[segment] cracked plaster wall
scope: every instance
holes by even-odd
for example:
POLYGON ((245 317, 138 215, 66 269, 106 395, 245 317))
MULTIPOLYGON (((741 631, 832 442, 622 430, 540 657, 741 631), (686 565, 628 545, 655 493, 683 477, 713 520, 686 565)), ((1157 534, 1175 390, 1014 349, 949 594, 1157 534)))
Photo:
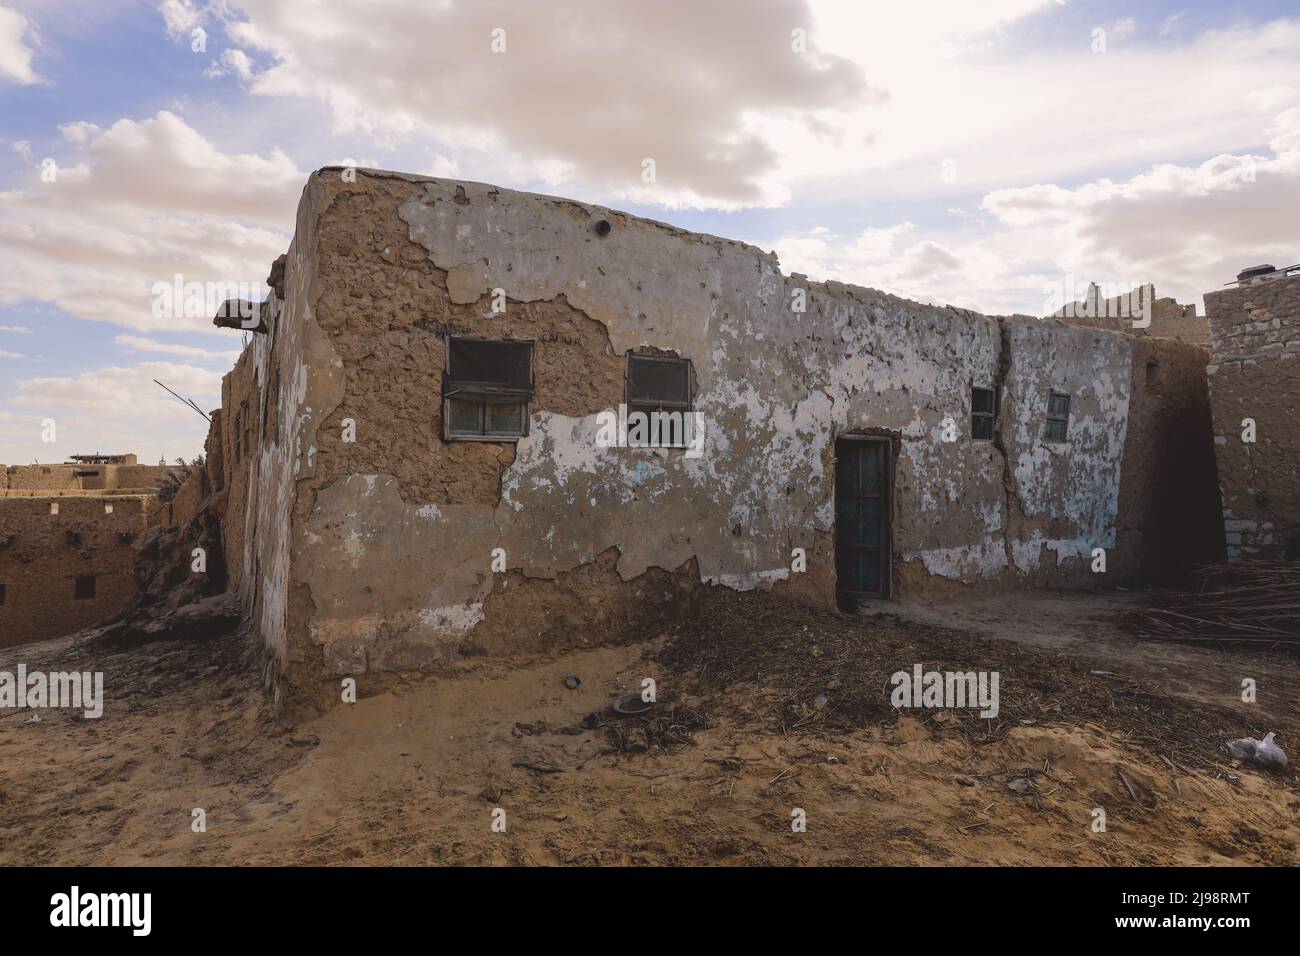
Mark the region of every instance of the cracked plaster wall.
POLYGON ((758 588, 830 607, 834 601, 832 457, 836 435, 859 430, 891 435, 898 442, 893 549, 899 589, 914 592, 944 582, 1003 584, 1012 579, 1088 585, 1091 548, 1114 548, 1131 387, 1132 345, 1126 336, 1025 317, 996 318, 914 303, 871 290, 783 275, 774 256, 742 243, 694 234, 606 209, 477 184, 362 171, 352 184, 330 168, 314 174, 303 197, 275 344, 259 342, 262 366, 282 363, 292 383, 278 408, 293 442, 260 451, 255 538, 249 561, 261 568, 260 616, 276 658, 303 682, 431 665, 477 646, 504 651, 546 644, 613 639, 611 622, 636 620, 635 604, 689 592, 698 585, 758 588), (535 397, 528 436, 515 443, 442 442, 439 389, 447 332, 534 340, 535 397), (705 452, 597 448, 598 413, 621 402, 627 349, 667 349, 694 362, 696 408, 705 420, 705 452), (970 441, 970 386, 1002 386, 999 441, 970 441), (1059 446, 1041 439, 1049 389, 1072 397, 1069 439, 1059 446), (789 572, 794 546, 808 550, 808 572, 789 572), (490 572, 494 548, 506 549, 508 575, 490 572), (493 288, 508 296, 505 316, 491 313, 493 288), (807 290, 807 312, 791 311, 794 290, 807 290), (941 441, 946 416, 957 424, 957 442, 941 441), (356 422, 356 442, 342 442, 342 422, 356 422))

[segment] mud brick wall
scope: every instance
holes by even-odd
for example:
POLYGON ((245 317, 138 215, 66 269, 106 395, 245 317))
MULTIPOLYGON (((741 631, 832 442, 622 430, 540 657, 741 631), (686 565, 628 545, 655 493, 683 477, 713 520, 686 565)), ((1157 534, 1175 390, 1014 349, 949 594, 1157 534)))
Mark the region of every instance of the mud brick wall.
POLYGON ((152 502, 149 496, 56 496, 43 498, 24 497, 0 498, 0 584, 4 584, 4 603, 0 607, 0 647, 69 634, 118 613, 137 592, 132 570, 135 540, 145 531, 152 502), (95 575, 95 597, 78 599, 73 596, 77 576, 95 575), (58 514, 51 514, 51 504, 58 504, 58 514))
POLYGON ((889 437, 897 448, 892 543, 895 591, 902 595, 1027 584, 1093 587, 1167 577, 1171 560, 1214 551, 1222 535, 1184 514, 1214 492, 1202 350, 1025 316, 993 317, 899 299, 870 289, 783 275, 774 256, 739 242, 694 234, 599 207, 474 184, 362 170, 354 183, 328 168, 313 175, 304 191, 276 320, 247 349, 223 390, 222 428, 232 569, 243 563, 241 594, 268 647, 267 683, 276 695, 336 696, 341 675, 375 684, 391 671, 432 668, 475 653, 510 654, 647 636, 685 612, 700 587, 763 588, 792 600, 834 608, 834 453, 836 436, 856 433, 889 437), (530 340, 535 380, 529 435, 517 442, 443 442, 441 388, 448 334, 530 340), (667 351, 693 361, 695 406, 706 418, 706 453, 692 460, 676 449, 599 449, 597 415, 621 403, 628 350, 667 351), (970 436, 971 385, 998 387, 1002 401, 995 442, 970 436), (1050 392, 1072 396, 1068 440, 1043 439, 1050 392), (1092 549, 1108 550, 1108 574, 1091 573, 1092 549), (808 572, 790 570, 794 547, 807 550, 808 572), (505 573, 489 569, 494 547, 507 552, 505 573), (494 287, 505 290, 505 314, 492 311, 494 287), (231 453, 237 411, 242 455, 231 453), (796 291, 807 297, 804 313, 789 306, 796 291))
POLYGON ((1211 323, 1213 359, 1209 371, 1218 473, 1222 502, 1228 558, 1300 558, 1300 275, 1207 293, 1204 300, 1211 323), (1254 419, 1256 442, 1243 442, 1243 419, 1254 419))
POLYGON ((1209 322, 1206 316, 1198 316, 1194 305, 1183 305, 1169 297, 1155 297, 1154 286, 1143 286, 1129 295, 1102 299, 1099 292, 1090 300, 1082 300, 1053 314, 1074 326, 1106 329, 1129 334, 1142 338, 1168 339, 1208 348, 1210 344, 1209 322), (1150 325, 1137 329, 1132 323, 1142 315, 1128 316, 1125 310, 1138 309, 1148 296, 1148 289, 1152 300, 1150 325))
POLYGON ((1206 375, 1209 353, 1199 346, 1152 337, 1139 337, 1132 341, 1132 380, 1125 451, 1122 461, 1117 546, 1109 571, 1120 579, 1175 586, 1192 566, 1217 562, 1224 559, 1224 532, 1216 473, 1212 421, 1206 375))
POLYGON ((247 581, 252 572, 246 553, 248 513, 252 491, 250 480, 257 450, 262 445, 261 404, 262 398, 258 371, 251 348, 243 352, 232 370, 222 380, 222 412, 213 419, 217 432, 209 438, 214 449, 219 445, 220 485, 213 487, 226 490, 222 521, 222 535, 231 589, 238 589, 251 586, 247 581))
POLYGON ((69 490, 110 491, 115 490, 144 491, 157 487, 167 471, 167 467, 154 465, 76 464, 61 463, 12 466, 0 469, 4 474, 0 489, 44 491, 69 490))

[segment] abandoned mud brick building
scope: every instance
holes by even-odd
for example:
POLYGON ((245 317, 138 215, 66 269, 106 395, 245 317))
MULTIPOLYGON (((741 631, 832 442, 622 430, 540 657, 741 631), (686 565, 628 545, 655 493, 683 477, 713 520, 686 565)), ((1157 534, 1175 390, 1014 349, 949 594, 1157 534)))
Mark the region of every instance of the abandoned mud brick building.
POLYGON ((1244 270, 1233 287, 1204 295, 1211 326, 1213 359, 1208 369, 1227 552, 1230 560, 1241 558, 1300 558, 1300 266, 1276 270, 1270 265, 1244 270))
POLYGON ((763 588, 788 599, 834 609, 875 597, 1026 584, 1086 587, 1168 577, 1183 560, 1212 560, 1223 550, 1202 348, 1024 316, 996 317, 920 304, 864 288, 783 275, 771 253, 578 202, 419 176, 328 168, 313 174, 304 191, 288 256, 276 264, 252 341, 227 379, 210 443, 224 457, 225 544, 229 577, 268 648, 267 682, 278 698, 337 693, 340 676, 376 681, 385 671, 421 668, 460 654, 514 652, 658 633, 700 587, 763 588), (601 429, 622 405, 699 414, 702 448, 605 447, 601 429), (1095 548, 1106 549, 1106 574, 1091 572, 1095 548))
POLYGON ((1169 297, 1158 297, 1153 284, 1140 285, 1116 296, 1105 297, 1102 288, 1095 283, 1090 285, 1085 296, 1080 300, 1063 307, 1049 317, 1060 318, 1069 324, 1084 327, 1107 329, 1137 336, 1170 339, 1210 348, 1209 322, 1206 316, 1198 316, 1194 305, 1184 305, 1169 297))
POLYGON ((167 468, 137 464, 134 454, 110 456, 78 456, 70 463, 0 467, 0 647, 60 636, 94 624, 120 611, 137 592, 133 569, 136 542, 148 525, 157 507, 156 489, 167 468))

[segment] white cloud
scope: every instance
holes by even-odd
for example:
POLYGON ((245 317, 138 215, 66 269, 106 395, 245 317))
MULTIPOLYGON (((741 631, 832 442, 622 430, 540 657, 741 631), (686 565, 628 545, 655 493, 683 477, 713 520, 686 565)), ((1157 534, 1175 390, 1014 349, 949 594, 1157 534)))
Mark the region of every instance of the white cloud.
POLYGON ((239 350, 214 350, 181 344, 160 342, 152 338, 130 335, 117 335, 114 340, 115 344, 129 351, 168 354, 194 358, 218 359, 232 364, 239 356, 239 350))
POLYGON ((22 189, 5 194, 6 202, 0 208, 0 245, 5 263, 0 272, 0 305, 31 299, 51 302, 81 318, 116 323, 139 331, 182 330, 213 332, 209 317, 159 318, 152 315, 153 286, 181 274, 186 282, 248 282, 260 285, 274 259, 287 248, 296 202, 307 175, 276 148, 264 155, 223 153, 175 114, 165 111, 144 121, 121 120, 104 130, 86 123, 62 127, 66 139, 77 148, 74 158, 60 167, 55 183, 43 183, 35 173, 22 189))
POLYGON ((223 50, 219 58, 204 71, 204 75, 213 78, 229 74, 233 74, 245 81, 252 79, 254 69, 252 60, 243 50, 236 48, 228 48, 223 50))
POLYGON ((0 358, 7 359, 21 359, 25 358, 25 354, 10 351, 0 350, 0 358))
POLYGON ((460 174, 459 164, 455 160, 440 154, 434 154, 431 162, 424 175, 443 178, 458 178, 460 174))
POLYGON ((0 333, 32 334, 32 330, 28 327, 22 326, 0 325, 0 333))
POLYGON ((39 43, 35 25, 22 14, 11 8, 0 5, 0 77, 25 85, 37 83, 40 79, 32 68, 33 47, 39 43))
POLYGON ((92 452, 136 452, 143 461, 156 461, 159 455, 191 457, 200 452, 209 424, 153 382, 157 378, 182 395, 195 399, 202 409, 211 409, 219 405, 221 373, 188 365, 154 362, 128 367, 109 367, 72 376, 24 379, 17 382, 18 396, 12 401, 13 411, 0 410, 0 459, 8 463, 63 460, 73 454, 92 452), (42 424, 45 418, 54 418, 57 442, 48 444, 41 441, 42 424))
POLYGON ((1233 278, 1242 267, 1268 260, 1281 267, 1300 260, 1300 240, 1294 226, 1300 215, 1300 106, 1277 115, 1268 130, 1271 156, 1221 154, 1196 165, 1162 164, 1120 182, 1102 179, 1067 188, 1049 184, 996 190, 984 196, 981 208, 995 220, 988 228, 957 227, 921 238, 911 223, 867 230, 857 237, 841 237, 820 229, 771 241, 786 268, 818 278, 835 278, 939 304, 949 303, 990 313, 1044 314, 1049 284, 1108 282, 1134 285, 1154 281, 1158 294, 1191 304, 1233 278))
POLYGON ((1137 25, 1134 18, 1129 17, 1118 20, 1111 25, 1108 31, 1108 38, 1112 40, 1123 40, 1132 36, 1136 31, 1137 25))
POLYGON ((162 15, 169 35, 173 37, 189 36, 194 28, 199 26, 206 18, 203 9, 195 7, 191 0, 163 0, 158 9, 162 15))
POLYGON ((499 163, 527 166, 526 178, 569 182, 585 196, 597 191, 675 204, 743 205, 779 201, 788 194, 775 178, 781 143, 756 127, 761 117, 778 118, 816 138, 827 125, 825 116, 878 99, 847 57, 825 55, 811 42, 806 53, 793 52, 791 30, 812 28, 813 16, 804 0, 754 0, 702 3, 697 0, 663 0, 654 4, 621 4, 595 0, 554 0, 543 5, 491 0, 456 5, 397 0, 380 5, 338 4, 325 8, 311 0, 244 0, 244 19, 229 24, 231 37, 247 49, 264 52, 275 64, 254 76, 251 89, 267 96, 316 96, 330 105, 338 130, 394 141, 414 135, 436 138, 452 149, 508 154, 499 163), (655 160, 655 183, 641 179, 645 158, 655 160), (493 52, 493 30, 504 30, 504 52, 493 52))
POLYGON ((1250 92, 1293 83, 1300 70, 1300 19, 1205 32, 1178 45, 1135 34, 1103 55, 1092 53, 1087 29, 1074 36, 1054 32, 1050 43, 1015 35, 1016 18, 1054 17, 1054 3, 966 4, 954 20, 949 5, 932 1, 878 6, 832 0, 816 4, 819 43, 830 51, 854 58, 888 94, 887 101, 838 120, 839 142, 830 143, 792 133, 784 138, 781 173, 803 200, 957 197, 1010 185, 1094 177, 1109 170, 1131 171, 1154 163, 1258 145, 1260 122, 1242 102, 1250 92), (941 179, 942 161, 954 160, 956 180, 941 179))

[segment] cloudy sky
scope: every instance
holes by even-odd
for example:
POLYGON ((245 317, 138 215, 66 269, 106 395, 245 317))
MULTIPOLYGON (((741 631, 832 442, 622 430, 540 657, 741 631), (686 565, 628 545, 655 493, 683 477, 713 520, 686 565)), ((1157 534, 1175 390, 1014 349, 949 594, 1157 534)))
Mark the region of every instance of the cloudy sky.
POLYGON ((1159 293, 1197 304, 1247 264, 1300 262, 1300 15, 1293 0, 1166 2, 1162 0, 709 0, 216 0, 0 0, 0 463, 61 460, 71 453, 137 451, 147 461, 199 454, 207 424, 152 383, 158 379, 210 409, 219 403, 220 379, 241 349, 241 333, 212 329, 207 315, 156 317, 154 284, 173 281, 260 283, 289 240, 294 207, 310 169, 343 162, 482 181, 592 201, 777 250, 785 269, 993 313, 1044 313, 1053 293, 1095 282, 1155 283, 1159 293), (41 442, 43 420, 55 419, 56 442, 41 442), (643 182, 644 160, 654 159, 655 182, 643 182))

